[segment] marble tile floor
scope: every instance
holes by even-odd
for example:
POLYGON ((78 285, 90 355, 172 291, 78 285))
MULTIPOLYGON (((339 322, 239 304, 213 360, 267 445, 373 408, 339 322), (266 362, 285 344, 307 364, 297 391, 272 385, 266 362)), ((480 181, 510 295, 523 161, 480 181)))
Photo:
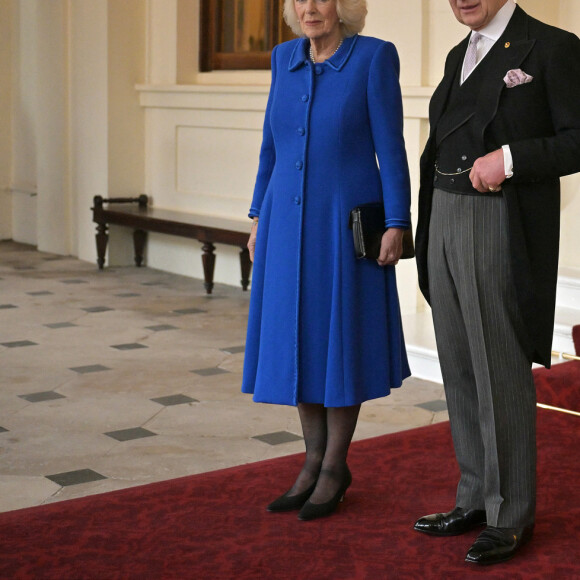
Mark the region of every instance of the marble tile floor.
MULTIPOLYGON (((288 407, 255 404, 240 391, 249 292, 217 283, 211 296, 206 295, 202 281, 145 268, 126 267, 98 270, 95 264, 37 251, 32 246, 0 241, 0 511, 24 508, 228 467, 304 451, 296 409, 288 407)), ((442 385, 412 378, 386 398, 364 403, 354 439, 367 438, 448 420, 442 385)))

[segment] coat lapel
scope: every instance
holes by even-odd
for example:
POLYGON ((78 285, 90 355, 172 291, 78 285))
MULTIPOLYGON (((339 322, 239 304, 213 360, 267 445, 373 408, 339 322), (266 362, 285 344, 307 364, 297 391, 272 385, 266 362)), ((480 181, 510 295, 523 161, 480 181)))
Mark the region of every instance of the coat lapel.
POLYGON ((475 123, 483 132, 493 119, 497 112, 501 94, 506 88, 504 77, 509 70, 521 68, 522 63, 534 46, 535 40, 528 39, 528 15, 518 6, 506 29, 486 57, 490 59, 487 65, 485 85, 478 98, 476 109, 475 123))
POLYGON ((464 57, 469 42, 470 34, 465 39, 450 52, 446 66, 444 76, 441 82, 436 89, 432 97, 430 105, 430 135, 432 136, 441 116, 444 112, 457 70, 464 57))

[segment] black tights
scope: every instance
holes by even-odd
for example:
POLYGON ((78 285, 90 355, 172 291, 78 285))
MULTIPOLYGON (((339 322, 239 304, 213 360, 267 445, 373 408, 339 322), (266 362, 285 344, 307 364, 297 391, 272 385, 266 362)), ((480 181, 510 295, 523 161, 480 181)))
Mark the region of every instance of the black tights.
POLYGON ((322 405, 299 403, 298 408, 306 449, 306 459, 295 483, 289 491, 289 495, 296 495, 306 490, 317 480, 316 488, 310 498, 311 503, 323 503, 332 499, 340 487, 347 469, 346 462, 349 446, 355 430, 360 409, 360 405, 345 407, 327 408, 322 405))

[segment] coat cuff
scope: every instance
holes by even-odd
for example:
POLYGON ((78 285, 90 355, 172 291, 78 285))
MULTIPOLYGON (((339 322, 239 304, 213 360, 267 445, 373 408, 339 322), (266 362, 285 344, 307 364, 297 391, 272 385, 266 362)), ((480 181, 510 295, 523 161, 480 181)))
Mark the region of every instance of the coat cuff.
POLYGON ((385 220, 385 226, 388 228, 395 228, 407 230, 411 228, 411 224, 410 220, 406 220, 394 218, 385 220))

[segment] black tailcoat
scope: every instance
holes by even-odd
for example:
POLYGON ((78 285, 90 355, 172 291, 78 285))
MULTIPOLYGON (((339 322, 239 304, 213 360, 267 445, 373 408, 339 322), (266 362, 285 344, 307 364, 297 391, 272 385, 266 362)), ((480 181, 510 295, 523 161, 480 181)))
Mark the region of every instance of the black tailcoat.
MULTIPOLYGON (((502 188, 508 211, 512 267, 518 300, 526 325, 526 336, 522 336, 522 342, 532 360, 549 367, 553 331, 558 261, 560 209, 560 177, 580 171, 580 40, 575 35, 545 24, 529 16, 518 6, 496 48, 485 57, 490 59, 487 76, 477 102, 474 119, 486 151, 491 152, 506 144, 510 146, 513 158, 514 176, 503 183, 502 188), (519 68, 534 78, 530 83, 508 88, 503 79, 507 72, 519 68)), ((429 302, 429 282, 427 260, 429 225, 434 185, 435 134, 438 121, 445 109, 450 89, 458 68, 462 66, 469 39, 469 35, 448 53, 443 80, 435 91, 430 104, 430 135, 421 159, 421 176, 416 247, 419 282, 423 295, 429 302)))

